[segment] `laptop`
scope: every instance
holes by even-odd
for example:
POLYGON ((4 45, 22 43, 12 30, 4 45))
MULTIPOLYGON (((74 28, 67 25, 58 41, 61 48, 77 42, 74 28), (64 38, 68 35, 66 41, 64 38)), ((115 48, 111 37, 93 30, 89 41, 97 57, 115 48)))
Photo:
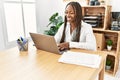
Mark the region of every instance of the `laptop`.
POLYGON ((57 46, 57 44, 53 36, 45 35, 46 34, 35 33, 31 33, 30 31, 30 35, 33 41, 36 48, 42 50, 54 53, 61 54, 65 51, 60 51, 57 46))

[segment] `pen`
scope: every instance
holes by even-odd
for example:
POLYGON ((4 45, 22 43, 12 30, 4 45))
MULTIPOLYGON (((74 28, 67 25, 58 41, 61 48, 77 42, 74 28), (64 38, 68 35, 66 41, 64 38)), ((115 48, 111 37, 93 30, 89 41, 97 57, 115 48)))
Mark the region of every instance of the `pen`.
POLYGON ((18 38, 17 42, 22 44, 23 42, 19 39, 18 38))
POLYGON ((20 38, 23 42, 24 39, 21 37, 20 38))

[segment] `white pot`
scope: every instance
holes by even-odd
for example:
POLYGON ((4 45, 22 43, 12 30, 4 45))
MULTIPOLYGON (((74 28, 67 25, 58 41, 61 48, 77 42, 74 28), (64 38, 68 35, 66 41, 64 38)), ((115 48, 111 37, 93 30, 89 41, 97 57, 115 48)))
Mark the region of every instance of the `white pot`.
POLYGON ((106 64, 105 68, 106 70, 110 70, 111 68, 111 66, 107 66, 106 64))
POLYGON ((112 46, 108 46, 107 44, 107 49, 109 52, 112 48, 112 46))

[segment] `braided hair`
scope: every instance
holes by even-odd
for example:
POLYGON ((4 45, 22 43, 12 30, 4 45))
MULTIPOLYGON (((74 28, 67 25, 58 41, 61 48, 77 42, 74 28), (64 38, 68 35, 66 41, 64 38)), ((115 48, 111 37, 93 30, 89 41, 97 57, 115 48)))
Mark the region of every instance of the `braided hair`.
MULTIPOLYGON (((66 9, 68 5, 71 5, 73 8, 76 15, 75 18, 76 29, 77 27, 76 32, 76 36, 74 40, 73 41, 75 42, 79 42, 80 33, 81 27, 82 13, 82 9, 81 5, 77 2, 71 2, 67 4, 66 7, 66 9)), ((60 43, 64 42, 65 36, 66 27, 67 23, 67 19, 65 15, 64 22, 64 28, 61 40, 60 39, 60 43)))

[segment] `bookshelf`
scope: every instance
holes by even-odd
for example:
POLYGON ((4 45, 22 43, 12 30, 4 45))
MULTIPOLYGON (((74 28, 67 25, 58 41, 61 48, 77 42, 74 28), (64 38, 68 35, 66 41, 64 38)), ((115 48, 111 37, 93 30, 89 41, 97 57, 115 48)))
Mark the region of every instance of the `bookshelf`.
POLYGON ((120 31, 114 31, 110 30, 111 20, 111 6, 107 5, 96 6, 92 6, 86 5, 88 6, 82 6, 83 16, 83 20, 88 23, 90 24, 93 26, 93 30, 96 38, 97 44, 97 50, 101 51, 107 54, 106 60, 109 59, 112 61, 111 68, 110 70, 106 70, 105 69, 106 73, 113 75, 115 75, 117 70, 118 70, 119 62, 120 45, 120 31), (112 49, 113 50, 109 51, 107 49, 106 41, 109 39, 113 41, 112 49), (100 21, 99 26, 97 20, 99 19, 100 21), (91 24, 97 24, 98 25, 94 26, 91 24), (92 23, 89 23, 90 22, 92 23))

